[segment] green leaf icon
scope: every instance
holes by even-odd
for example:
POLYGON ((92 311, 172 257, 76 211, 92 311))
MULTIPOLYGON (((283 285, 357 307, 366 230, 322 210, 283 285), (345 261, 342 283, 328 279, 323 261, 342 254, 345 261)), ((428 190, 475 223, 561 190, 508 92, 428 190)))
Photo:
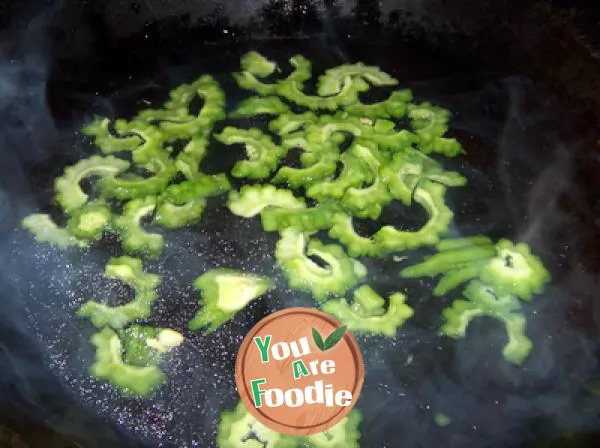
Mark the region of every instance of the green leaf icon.
POLYGON ((321 351, 325 351, 330 349, 334 347, 343 337, 347 327, 343 326, 336 329, 323 341, 322 337, 318 331, 314 327, 312 330, 312 334, 314 342, 321 351))

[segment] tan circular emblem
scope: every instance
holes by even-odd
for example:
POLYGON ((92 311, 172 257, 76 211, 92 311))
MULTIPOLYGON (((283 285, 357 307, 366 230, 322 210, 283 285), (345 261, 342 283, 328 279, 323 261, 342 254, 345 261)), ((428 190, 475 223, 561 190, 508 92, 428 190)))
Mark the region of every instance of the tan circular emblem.
POLYGON ((273 430, 288 435, 309 435, 322 432, 332 427, 348 414, 358 399, 364 379, 364 367, 361 353, 354 337, 332 316, 311 308, 290 308, 270 315, 259 322, 246 336, 238 353, 236 364, 236 382, 241 398, 252 414, 263 424, 273 430))

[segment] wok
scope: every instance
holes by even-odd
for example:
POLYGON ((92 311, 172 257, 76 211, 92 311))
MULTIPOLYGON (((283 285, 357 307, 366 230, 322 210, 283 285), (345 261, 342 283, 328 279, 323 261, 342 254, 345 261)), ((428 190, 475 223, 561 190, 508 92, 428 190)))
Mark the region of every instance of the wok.
MULTIPOLYGON (((281 63, 298 52, 313 61, 315 73, 342 62, 364 61, 392 74, 420 100, 438 104, 453 111, 452 134, 462 142, 468 155, 443 163, 468 177, 468 187, 449 192, 448 204, 455 214, 451 235, 485 234, 525 241, 543 260, 554 278, 544 294, 525 307, 533 353, 521 368, 503 360, 504 330, 497 322, 483 318, 472 323, 465 339, 454 341, 436 334, 451 298, 431 298, 432 282, 400 280, 398 262, 368 261, 369 283, 382 294, 401 289, 416 312, 394 339, 358 336, 366 366, 366 381, 357 406, 365 418, 361 425, 362 447, 509 446, 587 446, 596 442, 600 401, 589 390, 598 376, 598 308, 593 298, 599 270, 598 246, 599 225, 597 132, 599 113, 597 7, 546 1, 460 2, 293 1, 189 2, 24 2, 2 5, 3 35, 1 77, 2 132, 0 136, 2 220, 1 224, 0 421, 30 446, 137 447, 208 447, 214 444, 219 413, 237 403, 233 374, 236 351, 247 331, 266 314, 288 306, 315 306, 310 296, 288 290, 272 259, 275 237, 262 231, 258 220, 236 220, 223 206, 223 198, 213 199, 200 225, 167 234, 165 254, 147 269, 163 275, 159 302, 149 323, 183 330, 188 340, 166 369, 171 382, 150 399, 128 399, 89 378, 87 371, 93 352, 88 340, 94 329, 72 315, 85 298, 102 296, 124 301, 132 291, 102 278, 103 267, 110 256, 119 254, 119 245, 109 239, 84 254, 57 251, 36 243, 19 228, 19 220, 36 209, 51 212, 52 181, 66 166, 91 152, 90 144, 76 132, 93 113, 127 117, 166 98, 169 89, 207 72, 216 77, 227 93, 229 107, 243 96, 230 77, 244 52, 254 49, 281 63), (278 287, 210 336, 189 332, 185 325, 196 309, 197 296, 190 286, 193 279, 212 267, 238 268, 276 277, 278 287), (443 428, 434 424, 437 412, 451 416, 453 423, 443 428)), ((213 143, 202 167, 207 173, 227 170, 240 155, 213 143)), ((387 210, 382 220, 417 227, 425 217, 415 208, 387 210)), ((409 253, 417 258, 428 251, 409 253)))

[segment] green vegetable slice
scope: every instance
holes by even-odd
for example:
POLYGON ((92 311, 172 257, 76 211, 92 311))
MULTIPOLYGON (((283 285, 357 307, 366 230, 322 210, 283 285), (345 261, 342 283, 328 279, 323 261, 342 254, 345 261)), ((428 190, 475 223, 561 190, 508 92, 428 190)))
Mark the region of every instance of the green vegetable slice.
POLYGON ((376 256, 380 249, 378 245, 372 238, 360 236, 354 229, 352 216, 344 213, 336 213, 332 218, 332 225, 329 231, 329 236, 338 240, 346 247, 349 255, 354 256, 376 256))
POLYGON ((325 180, 318 182, 314 182, 307 186, 306 191, 306 196, 320 200, 341 199, 349 188, 353 187, 357 187, 373 180, 373 173, 368 169, 360 158, 348 152, 341 154, 340 161, 343 166, 342 170, 337 178, 333 180, 325 180))
POLYGON ((153 213, 157 205, 155 197, 151 196, 146 196, 148 197, 135 199, 130 201, 124 206, 122 215, 113 218, 113 226, 121 241, 125 250, 129 253, 144 253, 150 255, 157 255, 161 253, 164 245, 164 241, 162 235, 154 233, 147 233, 141 226, 141 220, 153 213))
POLYGON ((200 198, 192 200, 181 205, 177 205, 169 202, 164 202, 159 204, 153 220, 153 223, 167 229, 174 229, 184 227, 199 222, 207 204, 206 198, 200 197, 200 198))
POLYGON ((231 185, 226 175, 222 174, 208 175, 200 173, 192 179, 176 184, 170 185, 164 192, 160 199, 178 205, 182 205, 199 199, 222 194, 230 190, 231 185))
POLYGON ((73 211, 67 225, 67 229, 70 234, 77 238, 93 241, 99 240, 102 236, 103 232, 109 227, 111 221, 112 215, 110 208, 102 201, 87 202, 83 207, 73 211))
POLYGON ((367 66, 359 62, 355 64, 346 64, 326 70, 324 74, 319 77, 318 90, 318 94, 322 96, 334 95, 340 93, 343 89, 344 84, 347 79, 351 77, 360 77, 365 79, 377 86, 393 86, 398 84, 398 81, 389 75, 381 71, 378 67, 372 66, 367 66))
POLYGON ((137 164, 146 164, 156 157, 164 156, 165 151, 163 147, 164 137, 161 131, 154 126, 145 122, 138 120, 127 121, 122 119, 115 120, 115 128, 120 134, 125 135, 133 134, 141 137, 142 143, 137 147, 132 149, 132 159, 137 164))
POLYGON ((247 409, 241 400, 233 411, 225 411, 221 413, 218 430, 217 443, 218 448, 299 448, 298 438, 281 434, 268 428, 258 421, 247 409))
POLYGON ((270 131, 281 136, 289 134, 309 124, 317 122, 318 118, 313 112, 304 112, 306 113, 298 114, 286 113, 282 114, 270 121, 268 127, 270 131))
POLYGON ((271 185, 261 185, 251 186, 247 185, 242 187, 239 192, 232 191, 229 196, 228 206, 231 212, 238 216, 249 218, 258 215, 267 207, 274 207, 286 209, 302 209, 306 207, 305 202, 302 198, 296 198, 291 191, 283 189, 278 189, 271 185))
POLYGON ((134 289, 136 298, 126 304, 118 306, 111 306, 91 300, 83 304, 79 309, 77 313, 79 317, 89 318, 95 327, 102 328, 106 325, 119 330, 134 321, 148 318, 151 314, 151 307, 158 297, 156 290, 160 283, 160 275, 144 273, 141 260, 125 256, 111 258, 106 266, 105 274, 107 278, 121 281, 134 289))
POLYGON ((389 191, 394 198, 398 199, 405 205, 410 206, 413 198, 413 192, 421 180, 426 179, 446 185, 455 187, 466 185, 466 179, 458 173, 443 170, 436 161, 416 150, 408 149, 404 151, 394 154, 392 161, 381 169, 381 176, 389 191))
POLYGON ((483 282, 488 284, 500 295, 512 295, 527 301, 531 300, 533 294, 538 294, 542 292, 545 284, 550 280, 550 275, 538 257, 532 254, 528 245, 521 243, 514 244, 507 240, 502 239, 495 245, 496 256, 483 267, 480 277, 483 282))
POLYGON ((425 102, 420 104, 412 104, 408 106, 408 116, 415 134, 419 137, 419 149, 426 153, 431 152, 438 152, 450 157, 455 156, 463 152, 461 145, 454 139, 443 138, 448 129, 448 122, 450 118, 450 112, 440 107, 433 106, 429 103, 425 102))
POLYGON ((157 365, 160 361, 164 354, 179 346, 184 340, 183 335, 171 329, 158 328, 133 324, 119 333, 124 349, 123 361, 127 364, 135 366, 144 366, 157 365))
POLYGON ((110 130, 111 119, 104 117, 94 116, 92 121, 82 128, 82 134, 94 138, 94 144, 105 154, 111 154, 123 151, 134 151, 143 141, 141 137, 137 135, 119 136, 113 136, 110 130))
POLYGON ((381 253, 387 253, 401 251, 408 249, 413 249, 422 246, 434 245, 439 241, 440 235, 448 231, 453 215, 452 211, 446 206, 444 201, 445 189, 443 185, 427 181, 421 181, 415 191, 413 200, 423 206, 429 215, 429 220, 422 228, 417 231, 405 231, 399 230, 391 226, 385 226, 375 233, 374 238, 381 249, 381 253))
POLYGON ((281 231, 291 227, 302 232, 312 232, 324 229, 329 229, 333 222, 334 215, 340 211, 338 205, 331 203, 319 203, 317 206, 309 208, 299 208, 295 209, 274 207, 266 209, 261 212, 261 220, 263 228, 266 232, 281 231))
POLYGON ((114 176, 128 169, 130 165, 127 161, 111 156, 102 157, 98 156, 93 156, 89 158, 81 160, 74 165, 65 168, 64 174, 55 180, 56 200, 64 212, 69 213, 85 204, 88 200, 88 196, 81 188, 80 183, 83 179, 93 176, 98 176, 103 178, 103 180, 114 179, 114 176))
POLYGON ((287 166, 281 167, 273 178, 271 182, 278 184, 284 183, 293 188, 312 184, 313 182, 322 180, 334 175, 337 167, 337 162, 339 157, 337 153, 329 152, 325 152, 318 160, 306 167, 302 168, 295 168, 287 166))
POLYGON ((285 113, 289 112, 289 107, 279 97, 273 96, 269 96, 267 97, 251 97, 240 102, 234 111, 230 115, 231 118, 247 117, 264 114, 275 115, 285 114, 285 113))
POLYGON ((341 106, 353 104, 357 102, 359 93, 368 90, 369 85, 360 78, 353 78, 349 76, 344 78, 342 86, 339 92, 332 96, 315 96, 307 95, 302 91, 303 83, 289 79, 278 82, 277 93, 289 101, 298 105, 306 107, 312 110, 325 109, 334 110, 341 106))
POLYGON ((198 176, 203 176, 199 169, 200 164, 204 158, 207 152, 208 141, 203 138, 194 138, 188 142, 182 151, 178 154, 175 162, 175 166, 178 172, 182 173, 188 180, 198 176))
POLYGON ((216 134, 214 138, 227 145, 238 144, 240 143, 245 145, 248 160, 241 161, 236 163, 232 171, 233 177, 244 177, 252 179, 260 179, 268 177, 276 169, 279 162, 285 155, 286 151, 282 148, 274 144, 270 137, 264 134, 258 129, 254 128, 249 130, 240 129, 232 127, 226 127, 220 134, 216 134))
POLYGON ((90 366, 90 373, 92 377, 106 381, 127 395, 148 396, 160 386, 166 382, 166 377, 158 366, 135 366, 127 364, 123 361, 123 348, 121 340, 117 334, 111 328, 105 328, 91 337, 90 341, 96 348, 95 362, 90 366))
POLYGON ((58 226, 48 214, 43 214, 37 213, 29 215, 22 220, 22 227, 30 232, 38 242, 47 242, 61 249, 72 247, 85 247, 89 245, 88 241, 79 239, 75 237, 67 230, 58 226))
POLYGON ((177 169, 173 161, 166 156, 157 156, 142 166, 145 170, 153 175, 149 177, 145 177, 133 174, 128 174, 127 177, 106 177, 100 180, 99 185, 104 196, 109 197, 113 197, 122 200, 126 199, 139 198, 150 195, 157 195, 163 192, 171 180, 177 174, 177 169))
POLYGON ((328 296, 344 294, 347 290, 355 286, 364 276, 366 269, 358 262, 348 257, 341 246, 332 244, 326 245, 317 240, 312 239, 308 241, 304 234, 292 227, 281 231, 281 237, 276 246, 275 254, 277 261, 288 281, 290 288, 311 293, 319 301, 324 299, 328 296), (318 257, 327 267, 322 267, 309 257, 318 257))
POLYGON ((241 58, 240 63, 242 70, 246 71, 257 77, 262 78, 266 77, 270 75, 274 72, 277 67, 277 65, 260 54, 254 51, 252 51, 247 53, 241 58))
POLYGON ((475 245, 468 247, 463 247, 452 250, 448 250, 440 252, 429 257, 424 261, 419 264, 407 267, 401 273, 402 277, 411 278, 426 276, 435 276, 446 272, 465 263, 476 263, 480 260, 488 260, 496 254, 495 246, 486 244, 484 245, 475 245))
POLYGON ((399 327, 414 314, 413 309, 405 304, 405 297, 401 292, 390 294, 387 310, 385 306, 385 300, 366 284, 354 291, 354 300, 351 305, 343 298, 329 300, 323 304, 322 310, 333 315, 345 325, 351 332, 360 333, 380 334, 390 337, 394 337, 399 327))
POLYGON ((310 448, 360 448, 360 439, 361 435, 358 428, 362 420, 362 416, 359 410, 353 409, 348 415, 333 427, 320 433, 305 437, 310 448))
POLYGON ((194 287, 201 292, 200 309, 195 316, 189 323, 189 328, 194 331, 208 326, 207 332, 212 332, 224 323, 229 320, 238 312, 244 308, 253 300, 264 294, 272 285, 272 281, 265 277, 229 269, 213 269, 194 280, 194 287))
POLYGON ((443 315, 446 319, 446 323, 441 327, 441 333, 453 338, 457 339, 465 336, 467 327, 472 320, 479 316, 487 316, 502 321, 506 326, 508 338, 508 342, 503 351, 504 357, 509 361, 520 365, 528 356, 533 344, 525 334, 526 320, 521 311, 519 300, 515 296, 498 294, 492 287, 477 280, 472 280, 463 293, 468 300, 455 300, 450 307, 443 310, 443 315))
POLYGON ((367 104, 359 103, 347 106, 343 109, 347 112, 358 117, 363 117, 371 119, 386 118, 400 118, 404 116, 407 110, 407 105, 412 101, 413 97, 411 90, 405 89, 407 90, 394 91, 388 99, 377 103, 367 104))

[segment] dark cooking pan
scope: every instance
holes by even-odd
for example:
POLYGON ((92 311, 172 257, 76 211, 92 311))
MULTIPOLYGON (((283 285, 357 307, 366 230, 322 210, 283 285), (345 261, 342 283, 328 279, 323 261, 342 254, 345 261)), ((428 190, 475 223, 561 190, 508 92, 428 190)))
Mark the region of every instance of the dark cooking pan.
MULTIPOLYGON (((385 294, 398 289, 406 293, 416 313, 393 339, 358 336, 366 366, 366 381, 357 406, 363 412, 361 447, 513 446, 594 446, 600 403, 591 391, 600 373, 598 366, 598 309, 593 298, 598 279, 599 206, 597 132, 600 114, 596 36, 591 32, 599 14, 590 7, 546 2, 462 2, 291 1, 227 2, 120 2, 15 3, 1 6, 4 35, 0 73, 1 110, 0 161, 1 204, 0 429, 0 444, 18 439, 34 447, 70 446, 66 439, 85 447, 208 447, 214 444, 219 413, 234 406, 238 399, 233 376, 236 351, 251 326, 272 311, 292 306, 315 306, 310 295, 289 291, 273 260, 275 236, 262 231, 259 221, 235 219, 224 206, 222 197, 211 201, 200 225, 168 233, 165 253, 147 268, 164 276, 158 304, 148 323, 182 330, 188 340, 166 368, 171 382, 150 399, 129 399, 90 379, 87 369, 94 352, 88 341, 94 329, 73 315, 84 299, 95 296, 126 298, 132 292, 102 277, 107 258, 120 254, 119 244, 108 239, 85 253, 61 252, 37 243, 18 226, 22 217, 36 210, 51 212, 52 179, 93 149, 76 131, 94 114, 128 118, 145 106, 162 104, 171 88, 209 72, 227 92, 229 108, 243 96, 230 76, 247 50, 256 50, 282 63, 296 53, 313 60, 315 73, 343 62, 362 61, 392 74, 421 101, 434 102, 454 112, 451 134, 462 142, 467 155, 443 163, 468 177, 468 187, 450 191, 447 202, 455 213, 451 235, 483 234, 527 242, 544 261, 554 280, 542 295, 524 308, 534 350, 522 367, 507 363, 500 354, 506 338, 502 325, 485 318, 472 322, 466 338, 456 341, 437 335, 442 311, 452 299, 431 297, 433 282, 402 280, 396 261, 368 261, 371 286, 385 294), (208 336, 188 331, 186 324, 197 308, 197 293, 190 287, 194 278, 213 267, 237 268, 276 277, 277 288, 239 313, 233 320, 208 336), (435 414, 452 416, 450 426, 435 425, 435 414)), ((212 142, 203 171, 224 172, 241 156, 212 142)), ((420 210, 387 210, 382 219, 417 228, 425 219, 420 210)))

